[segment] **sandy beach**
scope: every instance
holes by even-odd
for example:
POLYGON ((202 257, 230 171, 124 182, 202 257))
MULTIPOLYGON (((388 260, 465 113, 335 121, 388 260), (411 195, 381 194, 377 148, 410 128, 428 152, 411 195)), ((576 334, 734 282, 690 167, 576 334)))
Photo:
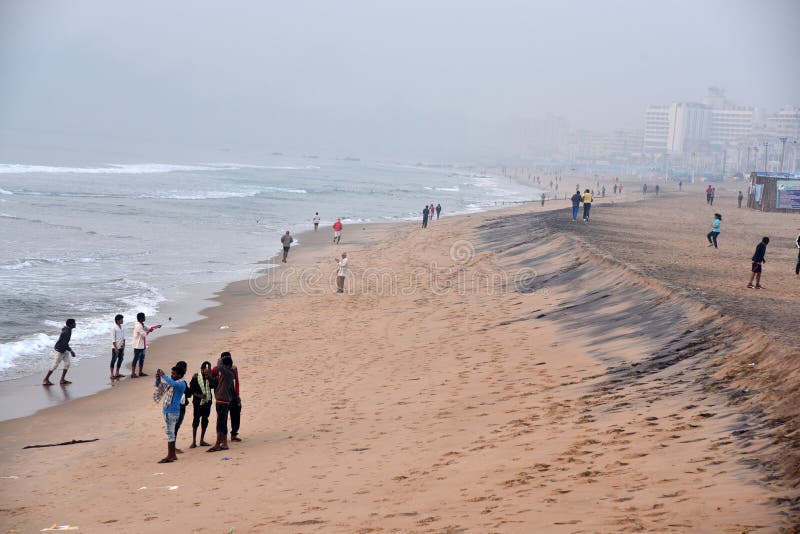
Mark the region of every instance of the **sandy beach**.
POLYGON ((303 234, 284 265, 227 287, 201 320, 182 333, 161 338, 148 350, 148 372, 186 359, 191 373, 226 349, 232 352, 242 380, 242 441, 221 454, 191 449, 190 407, 178 438, 180 461, 157 465, 166 449, 160 406, 152 402, 152 381, 138 380, 0 424, 0 489, 3 532, 36 532, 53 524, 78 526, 80 532, 440 532, 797 532, 800 519, 800 407, 797 401, 800 281, 793 277, 797 251, 792 248, 800 217, 736 209, 732 190, 721 189, 716 205, 707 207, 699 185, 639 202, 631 184, 625 198, 599 200, 588 224, 570 221, 564 201, 441 219, 422 231, 416 223, 346 226, 341 245, 332 245, 329 229, 303 234), (745 290, 751 254, 761 235, 772 235, 761 291, 745 290), (334 293, 335 257, 345 250, 352 261, 345 294, 334 293), (705 235, 716 210, 725 216, 719 251, 706 248, 705 235), (98 440, 69 446, 23 449, 28 445, 74 440, 98 440))

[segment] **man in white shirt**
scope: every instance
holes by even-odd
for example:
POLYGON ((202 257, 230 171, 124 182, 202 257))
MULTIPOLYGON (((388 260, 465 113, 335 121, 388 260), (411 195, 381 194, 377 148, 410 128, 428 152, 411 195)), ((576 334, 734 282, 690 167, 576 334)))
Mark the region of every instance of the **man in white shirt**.
POLYGON ((320 218, 318 212, 316 212, 315 215, 312 220, 314 225, 314 230, 315 232, 319 229, 318 228, 320 222, 320 218))
POLYGON ((161 327, 161 325, 157 325, 148 328, 144 323, 146 318, 144 313, 140 312, 137 315, 137 321, 134 327, 133 334, 133 348, 134 352, 132 364, 132 371, 131 378, 137 378, 136 367, 138 361, 139 367, 138 377, 149 376, 143 372, 143 364, 145 357, 145 353, 147 345, 147 337, 152 331, 161 327))
POLYGON ((123 328, 123 315, 117 314, 114 319, 115 323, 111 328, 112 352, 110 367, 110 379, 120 378, 120 368, 124 358, 125 340, 125 336, 123 328))
POLYGON ((337 293, 344 293, 344 285, 345 279, 347 275, 348 265, 347 253, 343 252, 341 255, 341 259, 335 258, 338 264, 337 275, 337 293))

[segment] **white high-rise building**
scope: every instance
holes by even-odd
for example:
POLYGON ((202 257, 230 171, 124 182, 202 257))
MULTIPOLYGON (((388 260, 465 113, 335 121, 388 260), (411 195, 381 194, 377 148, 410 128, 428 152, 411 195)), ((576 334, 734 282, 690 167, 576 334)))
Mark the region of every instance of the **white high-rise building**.
POLYGON ((712 144, 719 145, 726 145, 735 143, 743 138, 749 137, 752 133, 755 120, 755 110, 751 107, 729 107, 720 109, 711 109, 711 126, 709 139, 712 144))
POLYGON ((643 151, 651 153, 663 153, 667 151, 668 147, 670 123, 670 106, 650 106, 645 111, 645 123, 643 145, 643 151))
POLYGON ((796 140, 800 141, 800 108, 789 105, 785 105, 779 112, 767 118, 767 122, 771 130, 779 137, 786 137, 792 140, 796 140))
POLYGON ((710 109, 704 104, 688 102, 686 103, 673 103, 669 109, 669 125, 667 151, 672 153, 679 154, 686 152, 693 143, 707 138, 711 119, 710 109))

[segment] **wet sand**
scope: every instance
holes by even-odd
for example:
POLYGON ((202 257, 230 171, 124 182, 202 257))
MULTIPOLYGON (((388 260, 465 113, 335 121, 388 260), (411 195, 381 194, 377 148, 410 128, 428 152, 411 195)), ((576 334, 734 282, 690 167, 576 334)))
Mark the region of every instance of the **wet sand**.
MULTIPOLYGON (((790 460, 796 453, 797 418, 789 405, 798 369, 765 327, 743 332, 734 301, 715 306, 710 286, 734 295, 734 288, 707 274, 696 279, 707 300, 693 297, 699 290, 672 287, 661 262, 686 261, 680 239, 656 239, 659 222, 674 219, 687 226, 669 234, 696 235, 686 212, 698 211, 683 199, 664 198, 647 205, 598 203, 588 224, 569 222, 565 210, 547 212, 535 205, 443 220, 422 231, 414 223, 346 228, 342 246, 333 246, 327 231, 307 239, 270 278, 229 285, 206 319, 153 345, 149 364, 164 367, 184 358, 193 370, 212 355, 230 349, 242 375, 242 441, 223 454, 188 449, 190 427, 185 422, 177 444, 186 451, 175 464, 158 465, 166 449, 159 407, 151 401, 152 383, 138 381, 0 425, 1 476, 0 483, 4 528, 28 533, 56 523, 78 525, 81 532, 133 531, 252 532, 781 532, 799 521, 800 493, 790 460), (347 294, 333 293, 334 255, 346 249, 352 261, 347 294), (28 444, 66 441, 74 438, 100 441, 63 447, 22 450, 28 444)), ((767 270, 768 290, 740 298, 775 298, 777 307, 764 306, 764 325, 779 331, 791 325, 792 287, 767 270)), ((710 259, 707 268, 742 270, 710 259)), ((733 214, 723 233, 734 244, 733 214)), ((706 230, 703 224, 697 241, 703 254, 706 230)), ((774 228, 780 219, 751 220, 774 228)), ((786 262, 776 246, 775 263, 776 268, 786 262)))

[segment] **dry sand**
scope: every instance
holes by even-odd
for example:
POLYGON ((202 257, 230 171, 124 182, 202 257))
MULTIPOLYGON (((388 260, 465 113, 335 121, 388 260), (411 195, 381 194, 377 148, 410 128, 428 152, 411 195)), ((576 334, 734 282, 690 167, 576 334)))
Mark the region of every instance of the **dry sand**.
POLYGON ((78 525, 81 532, 516 532, 781 532, 800 519, 797 459, 797 375, 796 347, 773 337, 795 322, 800 284, 778 273, 791 259, 771 243, 763 293, 743 290, 754 234, 798 217, 741 213, 752 227, 737 237, 737 215, 726 213, 719 252, 704 248, 707 217, 703 203, 688 195, 651 202, 597 205, 590 224, 565 222, 565 211, 549 212, 530 206, 433 222, 428 231, 411 224, 346 228, 342 246, 331 245, 329 231, 303 235, 289 262, 265 277, 228 286, 205 320, 153 344, 147 365, 166 367, 184 358, 192 370, 221 350, 231 350, 242 375, 243 439, 224 454, 191 450, 188 420, 180 432, 178 445, 186 451, 175 464, 158 465, 166 447, 159 407, 150 400, 152 383, 140 380, 0 425, 1 476, 0 483, 3 531, 34 532, 53 523, 78 525), (347 294, 332 293, 333 256, 346 249, 352 261, 347 294), (22 450, 27 444, 60 442, 76 438, 100 441, 69 446, 22 450), (749 309, 759 310, 759 322, 744 331, 749 309), (665 236, 665 221, 677 221, 665 236))

